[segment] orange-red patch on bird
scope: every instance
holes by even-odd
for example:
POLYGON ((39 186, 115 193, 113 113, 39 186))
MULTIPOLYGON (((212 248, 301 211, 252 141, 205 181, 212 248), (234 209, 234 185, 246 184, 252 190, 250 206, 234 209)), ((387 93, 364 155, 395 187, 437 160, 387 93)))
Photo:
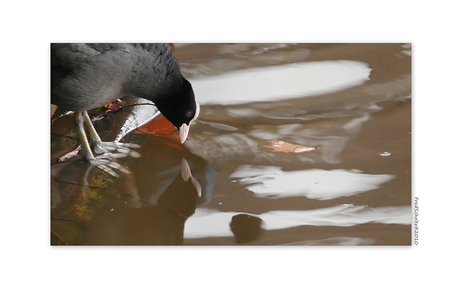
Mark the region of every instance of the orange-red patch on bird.
POLYGON ((166 137, 174 140, 179 141, 178 135, 178 131, 174 125, 161 114, 156 117, 149 122, 137 128, 135 132, 139 133, 150 134, 166 137))

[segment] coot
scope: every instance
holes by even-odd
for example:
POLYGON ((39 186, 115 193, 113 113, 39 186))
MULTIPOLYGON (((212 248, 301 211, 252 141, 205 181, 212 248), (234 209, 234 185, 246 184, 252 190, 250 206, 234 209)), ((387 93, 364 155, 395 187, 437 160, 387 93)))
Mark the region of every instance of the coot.
POLYGON ((131 95, 147 99, 153 102, 164 116, 178 128, 181 144, 185 141, 188 135, 190 124, 199 116, 199 106, 195 101, 194 93, 189 81, 182 76, 178 62, 169 44, 128 44, 96 43, 84 44, 52 43, 51 48, 51 102, 67 110, 75 111, 74 116, 76 129, 82 145, 82 152, 85 158, 92 164, 117 177, 110 167, 123 170, 119 164, 105 159, 114 156, 107 150, 129 151, 140 146, 134 144, 114 142, 102 142, 92 124, 86 111, 102 106, 126 95, 131 95), (94 147, 94 151, 103 154, 95 157, 90 146, 90 140, 94 147), (83 123, 86 123, 89 133, 89 141, 86 135, 83 123))

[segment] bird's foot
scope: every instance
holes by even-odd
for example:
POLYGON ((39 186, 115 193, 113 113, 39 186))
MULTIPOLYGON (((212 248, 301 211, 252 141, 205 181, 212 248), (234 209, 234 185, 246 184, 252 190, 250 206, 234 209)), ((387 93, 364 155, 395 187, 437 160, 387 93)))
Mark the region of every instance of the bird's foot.
POLYGON ((106 172, 115 177, 119 177, 119 175, 112 170, 112 168, 120 171, 126 174, 130 174, 131 172, 127 169, 119 164, 120 163, 114 162, 106 159, 102 159, 90 158, 92 159, 87 159, 90 164, 106 172))
POLYGON ((102 159, 123 158, 129 156, 135 158, 139 158, 141 155, 137 152, 130 149, 131 148, 140 148, 141 146, 137 144, 130 143, 110 142, 101 142, 103 141, 95 143, 94 148, 94 152, 101 154, 95 157, 98 159, 102 159))

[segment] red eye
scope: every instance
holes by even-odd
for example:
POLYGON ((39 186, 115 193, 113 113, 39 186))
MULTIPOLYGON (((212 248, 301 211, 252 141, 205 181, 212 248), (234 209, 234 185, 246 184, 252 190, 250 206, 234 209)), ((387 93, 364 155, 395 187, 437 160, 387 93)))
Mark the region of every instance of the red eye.
POLYGON ((191 117, 192 116, 192 112, 189 111, 187 114, 187 117, 191 117))

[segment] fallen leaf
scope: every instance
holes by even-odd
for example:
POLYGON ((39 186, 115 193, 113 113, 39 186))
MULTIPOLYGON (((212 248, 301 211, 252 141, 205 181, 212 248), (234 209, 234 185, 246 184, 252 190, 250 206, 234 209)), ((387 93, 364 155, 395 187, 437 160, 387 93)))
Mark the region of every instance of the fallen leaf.
POLYGON ((286 153, 301 153, 315 150, 317 149, 313 147, 296 144, 289 143, 284 141, 268 141, 269 145, 270 146, 263 146, 267 148, 273 149, 273 152, 286 153))
POLYGON ((111 103, 105 105, 104 107, 109 111, 106 112, 114 112, 124 107, 125 103, 122 100, 118 99, 117 100, 111 103))

